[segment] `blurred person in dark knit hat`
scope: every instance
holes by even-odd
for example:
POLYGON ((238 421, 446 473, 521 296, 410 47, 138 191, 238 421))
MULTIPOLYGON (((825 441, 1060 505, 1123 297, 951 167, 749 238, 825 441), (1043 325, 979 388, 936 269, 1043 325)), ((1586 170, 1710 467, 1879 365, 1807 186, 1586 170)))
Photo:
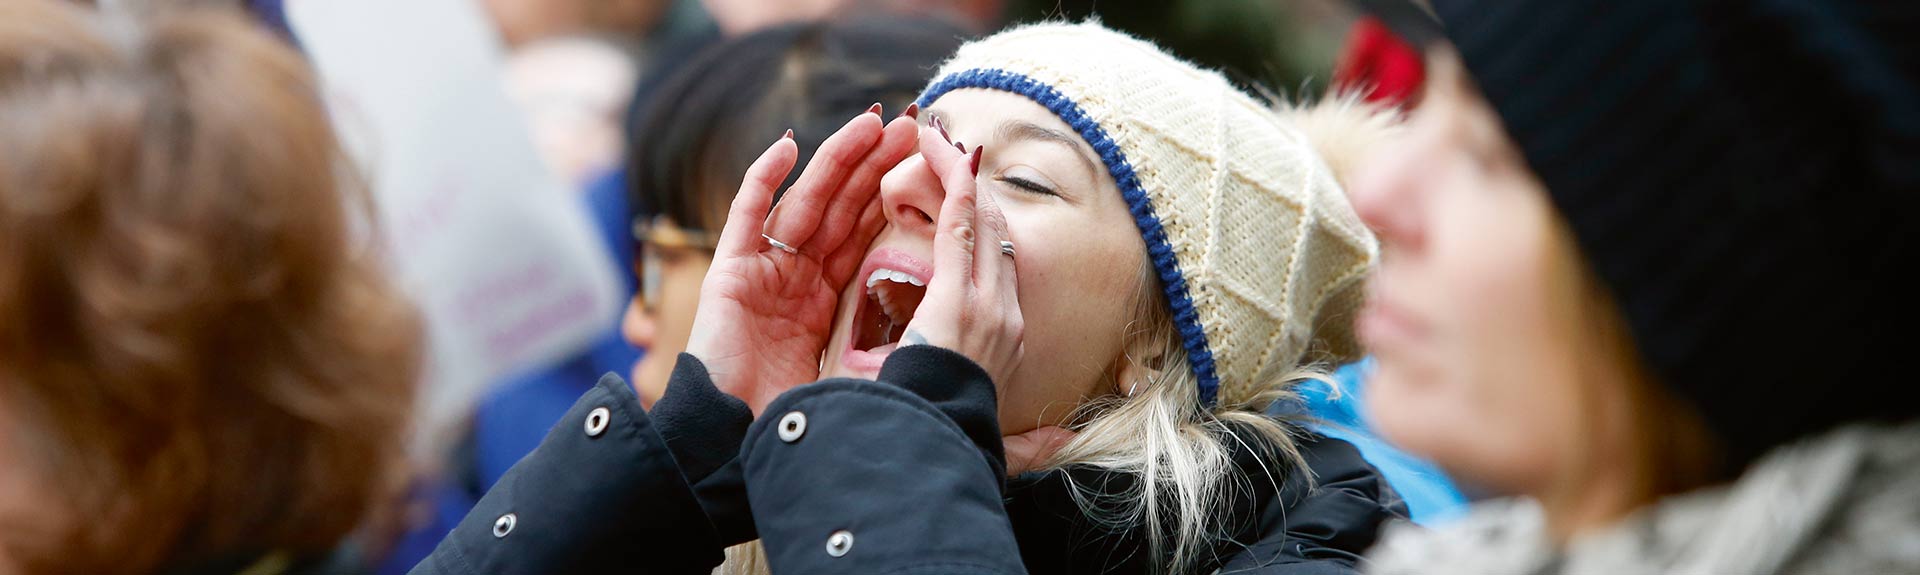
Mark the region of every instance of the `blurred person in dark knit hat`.
POLYGON ((235 13, 186 10, 145 18, 96 14, 62 1, 0 1, 0 524, 0 573, 296 573, 359 572, 344 541, 392 487, 421 361, 421 330, 414 309, 390 280, 364 232, 373 220, 371 200, 353 177, 323 109, 314 75, 288 48, 235 13))
POLYGON ((1909 3, 1754 1, 1434 1, 1439 23, 1401 18, 1410 38, 1427 38, 1428 88, 1402 145, 1374 159, 1351 190, 1358 210, 1382 241, 1383 260, 1359 329, 1379 365, 1368 390, 1374 419, 1387 437, 1438 462, 1458 479, 1507 498, 1480 503, 1464 520, 1437 531, 1395 530, 1370 554, 1377 573, 1917 573, 1920 567, 1920 410, 1902 373, 1920 303, 1901 279, 1920 254, 1920 9, 1909 3))

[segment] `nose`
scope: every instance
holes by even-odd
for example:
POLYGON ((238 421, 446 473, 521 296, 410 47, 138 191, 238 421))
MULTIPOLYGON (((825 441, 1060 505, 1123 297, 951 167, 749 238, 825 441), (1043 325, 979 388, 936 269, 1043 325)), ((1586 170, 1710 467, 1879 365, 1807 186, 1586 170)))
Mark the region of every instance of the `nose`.
POLYGON ((935 174, 921 155, 915 154, 899 164, 882 177, 880 192, 884 210, 889 224, 906 233, 932 237, 944 198, 944 190, 935 174))
POLYGON ((657 332, 654 320, 648 313, 640 295, 636 294, 630 301, 622 317, 621 328, 622 334, 628 343, 638 348, 646 349, 651 348, 655 340, 657 332))
POLYGON ((1390 144, 1365 162, 1348 190, 1349 199, 1358 215, 1376 235, 1383 247, 1398 250, 1417 248, 1421 238, 1417 187, 1422 164, 1420 151, 1413 141, 1403 141, 1390 144))

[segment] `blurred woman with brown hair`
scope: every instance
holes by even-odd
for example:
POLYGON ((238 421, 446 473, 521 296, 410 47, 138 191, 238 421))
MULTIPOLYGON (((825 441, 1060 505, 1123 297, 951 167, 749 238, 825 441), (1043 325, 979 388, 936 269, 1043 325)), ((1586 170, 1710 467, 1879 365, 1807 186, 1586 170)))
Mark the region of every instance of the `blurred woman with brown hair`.
POLYGON ((0 1, 0 522, 0 572, 138 573, 172 571, 271 573, 324 571, 340 562, 336 549, 382 495, 399 448, 420 366, 420 330, 415 312, 386 276, 362 234, 372 222, 369 200, 350 174, 323 110, 314 77, 296 55, 238 15, 193 10, 135 21, 53 1, 0 1))

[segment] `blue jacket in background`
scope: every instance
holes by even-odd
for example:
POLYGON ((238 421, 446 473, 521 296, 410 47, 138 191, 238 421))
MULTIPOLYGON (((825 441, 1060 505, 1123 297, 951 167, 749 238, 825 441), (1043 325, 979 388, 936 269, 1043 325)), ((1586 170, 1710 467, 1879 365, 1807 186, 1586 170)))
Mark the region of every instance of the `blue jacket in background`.
POLYGON ((1371 358, 1342 367, 1333 375, 1341 390, 1336 394, 1323 382, 1311 381, 1300 386, 1299 395, 1309 415, 1320 420, 1312 429, 1323 435, 1343 440, 1358 448, 1367 461, 1377 468, 1404 500, 1414 521, 1424 525, 1433 525, 1463 515, 1468 501, 1461 492, 1437 466, 1399 450, 1379 437, 1365 418, 1362 409, 1366 392, 1365 377, 1373 365, 1371 358))

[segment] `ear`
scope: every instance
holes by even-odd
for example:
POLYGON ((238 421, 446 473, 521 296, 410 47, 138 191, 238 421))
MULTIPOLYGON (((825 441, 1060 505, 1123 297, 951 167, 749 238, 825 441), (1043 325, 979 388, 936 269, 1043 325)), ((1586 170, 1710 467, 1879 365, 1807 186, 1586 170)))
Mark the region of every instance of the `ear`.
POLYGON ((1162 370, 1165 365, 1165 347, 1157 336, 1132 337, 1126 345, 1126 353, 1119 359, 1111 370, 1115 394, 1125 397, 1130 397, 1142 391, 1144 387, 1160 379, 1162 370))
POLYGON ((1157 377, 1157 372, 1140 365, 1136 362, 1123 360, 1115 371, 1113 392, 1123 397, 1130 397, 1140 392, 1140 388, 1151 384, 1157 377))

